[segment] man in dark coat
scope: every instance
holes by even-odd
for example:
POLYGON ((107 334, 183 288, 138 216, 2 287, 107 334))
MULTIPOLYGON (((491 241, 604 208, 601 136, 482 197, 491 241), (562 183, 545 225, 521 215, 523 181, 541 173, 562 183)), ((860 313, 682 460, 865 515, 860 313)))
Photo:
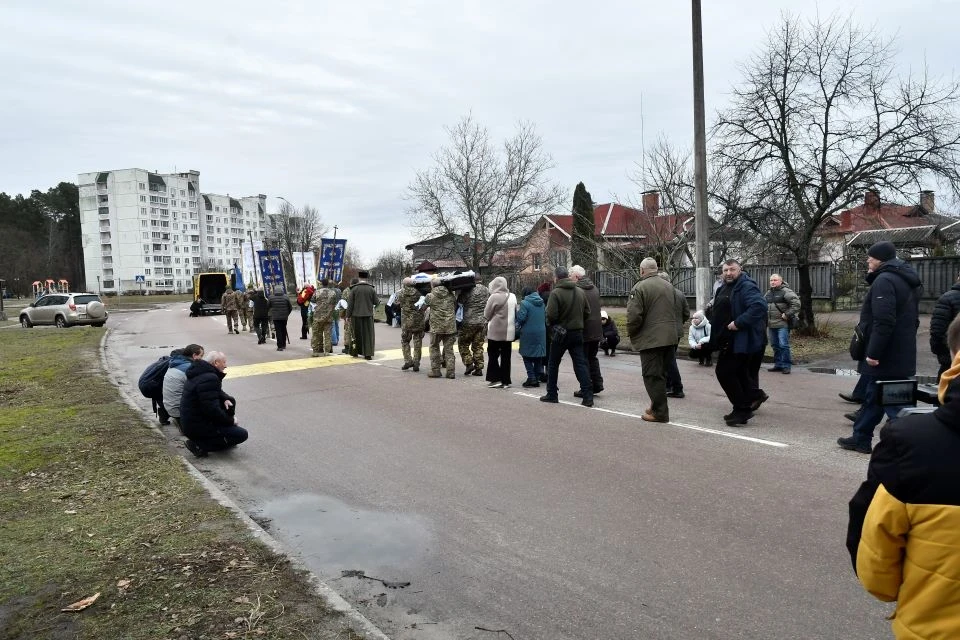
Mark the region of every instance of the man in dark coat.
MULTIPOLYGON (((666 379, 667 397, 680 399, 685 397, 682 380, 677 361, 677 346, 675 343, 673 352, 667 362, 667 372, 666 379)), ((678 289, 674 287, 674 307, 676 315, 677 338, 678 342, 687 336, 686 324, 690 318, 690 308, 685 295, 678 289)), ((669 275, 663 271, 659 271, 659 276, 670 282, 669 275)))
POLYGON ((375 331, 373 317, 374 309, 380 303, 374 286, 366 280, 369 276, 369 272, 365 271, 358 272, 359 282, 351 287, 351 292, 346 313, 352 328, 355 348, 351 355, 355 357, 363 355, 366 360, 371 360, 375 349, 375 331))
POLYGON ((225 376, 227 361, 225 354, 218 351, 208 353, 205 359, 195 361, 187 371, 180 404, 180 420, 183 434, 187 437, 186 446, 196 457, 206 457, 208 452, 230 448, 244 442, 248 437, 248 432, 237 424, 235 417, 236 400, 222 390, 222 380, 225 376))
POLYGON ((859 363, 858 370, 865 385, 864 402, 854 423, 852 437, 837 439, 841 448, 869 454, 875 428, 886 412, 888 418, 894 418, 901 408, 897 406, 883 406, 878 403, 878 381, 910 378, 916 374, 916 337, 919 324, 919 297, 921 282, 914 268, 896 257, 896 247, 890 242, 883 241, 870 246, 867 259, 868 271, 866 279, 870 286, 861 310, 859 326, 863 332, 866 344, 866 358, 859 363))
POLYGON ((938 381, 943 372, 951 366, 951 360, 946 338, 947 328, 954 318, 960 314, 960 276, 952 288, 940 296, 931 315, 930 324, 930 349, 936 355, 939 364, 938 381))
POLYGON ((712 316, 711 350, 719 353, 715 373, 716 377, 733 407, 733 411, 723 418, 728 426, 744 426, 768 396, 759 386, 759 372, 766 344, 767 303, 756 282, 744 272, 738 260, 730 259, 723 263, 723 285, 717 289, 711 306, 712 316))
POLYGON ((669 423, 669 411, 666 390, 666 377, 669 359, 675 350, 678 340, 677 336, 674 288, 669 282, 658 276, 658 264, 653 258, 644 258, 640 264, 640 279, 631 290, 627 307, 627 331, 633 349, 640 353, 643 382, 651 404, 641 417, 644 421, 669 423))
MULTIPOLYGON (((583 331, 583 344, 594 395, 599 394, 604 388, 602 375, 597 355, 600 343, 603 337, 603 329, 601 319, 601 302, 599 290, 586 274, 586 270, 581 265, 574 265, 570 270, 570 277, 584 293, 588 303, 590 314, 585 323, 583 331)), ((578 390, 574 395, 579 398, 582 394, 578 390)))
POLYGON ((270 316, 273 322, 276 335, 277 351, 284 351, 290 336, 287 331, 287 324, 289 316, 292 311, 292 305, 282 286, 275 286, 273 295, 268 299, 268 307, 270 316))
POLYGON ((257 289, 252 292, 251 297, 253 304, 252 322, 256 331, 258 339, 258 344, 264 344, 269 334, 269 321, 270 315, 269 306, 269 302, 262 290, 257 289))
POLYGON ((584 294, 569 277, 567 267, 559 266, 555 268, 556 285, 549 297, 546 310, 547 340, 553 342, 549 351, 549 361, 547 375, 547 391, 539 400, 549 403, 559 403, 558 381, 559 365, 564 352, 569 352, 572 360, 575 374, 579 383, 583 406, 593 407, 593 389, 583 348, 583 329, 590 314, 589 305, 584 294))

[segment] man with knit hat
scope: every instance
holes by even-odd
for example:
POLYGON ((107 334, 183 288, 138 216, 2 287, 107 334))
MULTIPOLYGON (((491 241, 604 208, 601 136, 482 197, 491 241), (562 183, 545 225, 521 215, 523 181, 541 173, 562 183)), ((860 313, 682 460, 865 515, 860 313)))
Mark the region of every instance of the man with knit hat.
POLYGON ((868 271, 866 279, 870 286, 862 307, 858 327, 862 330, 866 346, 865 358, 857 366, 866 387, 864 402, 854 423, 851 437, 839 438, 838 443, 843 449, 870 454, 874 431, 886 412, 888 418, 894 418, 901 407, 880 405, 877 398, 879 381, 906 379, 916 374, 916 337, 919 324, 919 312, 918 307, 921 281, 913 267, 896 257, 896 247, 889 241, 880 241, 869 247, 867 259, 868 271))

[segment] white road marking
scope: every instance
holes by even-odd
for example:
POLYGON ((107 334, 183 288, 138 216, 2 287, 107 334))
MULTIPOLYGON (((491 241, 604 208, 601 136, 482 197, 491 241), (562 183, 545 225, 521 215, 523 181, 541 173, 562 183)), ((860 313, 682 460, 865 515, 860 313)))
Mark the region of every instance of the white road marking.
MULTIPOLYGON (((681 428, 755 443, 778 448, 785 448, 789 446, 788 444, 719 430, 670 421, 666 423, 651 423, 654 424, 666 424, 681 428)), ((641 419, 639 415, 608 409, 593 406, 592 410, 599 411, 630 418, 641 419)), ((518 391, 514 394, 530 398, 539 399, 539 396, 525 392, 518 391)), ((578 403, 562 400, 558 403, 578 407, 587 408, 578 403)))

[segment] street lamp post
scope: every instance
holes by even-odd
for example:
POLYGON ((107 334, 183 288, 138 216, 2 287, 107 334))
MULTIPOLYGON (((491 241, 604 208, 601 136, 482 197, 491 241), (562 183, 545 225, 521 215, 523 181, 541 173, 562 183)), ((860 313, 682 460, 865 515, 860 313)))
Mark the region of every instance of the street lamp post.
POLYGON ((692 0, 693 71, 694 97, 694 106, 695 218, 696 274, 696 300, 698 309, 705 309, 712 289, 713 276, 710 264, 709 245, 709 219, 707 211, 707 177, 705 131, 704 79, 703 62, 701 0, 692 0))

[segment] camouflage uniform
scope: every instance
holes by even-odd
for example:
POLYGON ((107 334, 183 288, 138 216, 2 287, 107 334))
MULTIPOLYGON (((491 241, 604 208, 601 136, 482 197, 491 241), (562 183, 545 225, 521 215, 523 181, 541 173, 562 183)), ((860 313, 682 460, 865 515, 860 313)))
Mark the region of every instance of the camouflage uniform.
POLYGON ((441 342, 443 349, 442 355, 447 371, 446 378, 455 378, 455 361, 454 344, 457 335, 455 318, 456 310, 456 299, 451 291, 444 286, 436 286, 426 297, 427 304, 430 308, 431 339, 430 350, 431 371, 428 377, 441 377, 441 342))
POLYGON ((425 313, 423 308, 417 309, 414 305, 423 296, 414 286, 405 283, 397 299, 401 307, 401 346, 404 359, 403 370, 408 369, 412 367, 415 372, 419 370, 422 352, 422 344, 425 327, 425 313), (411 342, 413 346, 413 351, 411 354, 411 342))
POLYGON ((234 332, 239 333, 239 326, 237 296, 234 291, 229 287, 227 287, 221 299, 221 308, 226 318, 228 334, 234 332))
MULTIPOLYGON (((350 319, 346 318, 345 311, 343 315, 344 319, 344 336, 342 353, 347 354, 351 353, 353 344, 353 333, 350 319)), ((343 290, 342 299, 349 303, 351 295, 350 287, 343 290)))
POLYGON ((312 298, 314 305, 311 345, 314 356, 325 355, 332 353, 332 325, 336 311, 336 306, 340 299, 340 293, 336 288, 329 286, 317 289, 312 298))
POLYGON ((235 293, 237 301, 239 318, 242 325, 242 330, 247 331, 249 325, 249 331, 253 332, 253 326, 251 316, 251 311, 249 307, 250 296, 249 291, 236 291, 235 293))
POLYGON ((458 343, 461 358, 466 368, 465 374, 482 375, 484 364, 484 349, 487 331, 487 322, 484 316, 485 305, 490 295, 488 288, 478 282, 473 288, 465 290, 458 296, 458 302, 464 306, 462 325, 459 332, 458 343))

